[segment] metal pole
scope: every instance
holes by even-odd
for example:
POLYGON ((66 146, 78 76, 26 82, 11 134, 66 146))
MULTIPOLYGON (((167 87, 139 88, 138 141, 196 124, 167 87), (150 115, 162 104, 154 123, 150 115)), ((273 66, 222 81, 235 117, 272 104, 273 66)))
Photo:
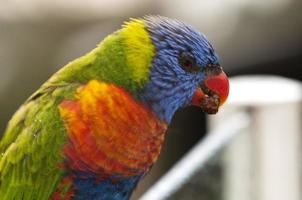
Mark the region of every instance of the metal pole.
POLYGON ((192 178, 197 171, 202 168, 207 161, 216 153, 220 150, 232 140, 234 136, 240 133, 241 129, 247 127, 249 123, 249 117, 244 113, 238 113, 233 116, 230 116, 228 120, 223 124, 212 131, 205 139, 201 141, 181 160, 165 175, 150 189, 139 199, 142 200, 163 200, 168 198, 172 194, 180 188, 181 188, 183 184, 187 182, 188 179, 192 178), (237 124, 239 120, 241 123, 237 124))

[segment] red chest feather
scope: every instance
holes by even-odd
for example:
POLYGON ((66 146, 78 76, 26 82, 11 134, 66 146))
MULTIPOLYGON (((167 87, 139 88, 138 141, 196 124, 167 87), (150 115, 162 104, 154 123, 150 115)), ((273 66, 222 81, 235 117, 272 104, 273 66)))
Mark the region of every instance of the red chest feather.
POLYGON ((63 101, 59 107, 60 113, 64 121, 68 133, 69 141, 64 148, 64 153, 67 158, 69 167, 75 170, 86 171, 91 171, 96 173, 109 175, 116 174, 127 176, 143 173, 147 171, 151 165, 155 162, 159 155, 167 126, 164 122, 160 121, 151 111, 136 101, 123 89, 113 85, 93 80, 77 91, 76 100, 71 101, 67 100, 63 101))

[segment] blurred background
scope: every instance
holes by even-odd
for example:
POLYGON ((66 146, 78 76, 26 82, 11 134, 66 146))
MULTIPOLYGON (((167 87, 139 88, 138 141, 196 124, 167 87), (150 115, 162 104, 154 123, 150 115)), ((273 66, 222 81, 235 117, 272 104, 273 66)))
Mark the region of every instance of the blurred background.
MULTIPOLYGON (((77 0, 53 1, 41 0, 12 0, 0 2, 0 133, 3 133, 7 122, 22 102, 55 72, 67 63, 91 50, 107 35, 118 29, 124 21, 132 17, 138 17, 150 14, 157 14, 178 19, 191 24, 207 36, 220 56, 222 66, 230 77, 245 74, 274 74, 302 81, 302 0, 193 0, 89 0, 83 1, 77 0)), ((133 200, 137 199, 195 144, 204 137, 207 130, 207 120, 204 114, 197 108, 191 107, 178 111, 168 132, 166 143, 159 161, 153 168, 150 174, 139 185, 132 198, 133 200)), ((205 171, 199 172, 201 179, 205 180, 203 189, 204 197, 199 199, 222 199, 221 164, 218 158, 214 158, 205 171)))

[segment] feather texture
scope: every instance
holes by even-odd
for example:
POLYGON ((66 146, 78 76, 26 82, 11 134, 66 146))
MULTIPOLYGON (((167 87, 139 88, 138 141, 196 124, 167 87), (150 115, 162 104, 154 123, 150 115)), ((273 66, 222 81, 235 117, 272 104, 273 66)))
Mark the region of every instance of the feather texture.
POLYGON ((55 74, 30 97, 26 101, 13 116, 9 123, 0 143, 0 200, 80 200, 84 199, 97 200, 109 199, 116 200, 127 200, 141 177, 147 173, 158 157, 163 143, 166 129, 177 109, 190 104, 197 87, 207 76, 206 71, 210 71, 209 66, 218 65, 218 58, 213 48, 204 36, 190 26, 178 21, 158 16, 148 16, 142 19, 133 19, 127 23, 119 30, 105 38, 95 49, 83 56, 69 63, 55 74), (184 52, 191 57, 196 65, 194 72, 186 71, 179 59, 184 52))

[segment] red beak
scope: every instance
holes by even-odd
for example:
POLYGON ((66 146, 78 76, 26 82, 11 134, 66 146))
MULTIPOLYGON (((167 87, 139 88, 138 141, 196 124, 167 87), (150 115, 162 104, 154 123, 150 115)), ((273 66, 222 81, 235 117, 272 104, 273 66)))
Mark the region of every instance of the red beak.
POLYGON ((220 106, 224 104, 227 99, 229 92, 229 83, 228 78, 219 66, 219 70, 216 69, 212 70, 209 69, 207 73, 208 74, 205 79, 196 90, 193 96, 192 101, 192 105, 194 105, 202 108, 205 112, 209 114, 213 114, 217 113, 220 106))

